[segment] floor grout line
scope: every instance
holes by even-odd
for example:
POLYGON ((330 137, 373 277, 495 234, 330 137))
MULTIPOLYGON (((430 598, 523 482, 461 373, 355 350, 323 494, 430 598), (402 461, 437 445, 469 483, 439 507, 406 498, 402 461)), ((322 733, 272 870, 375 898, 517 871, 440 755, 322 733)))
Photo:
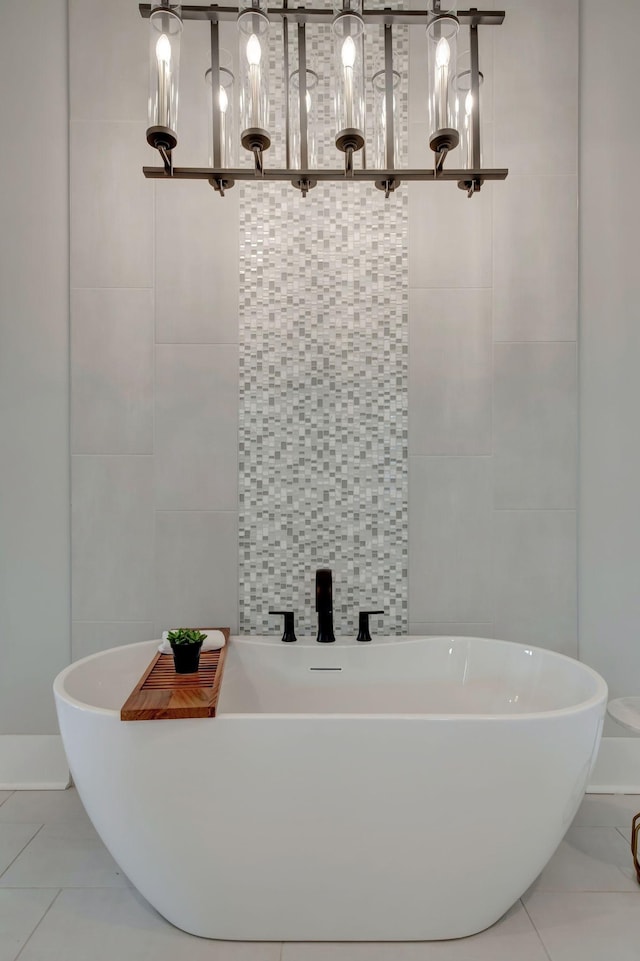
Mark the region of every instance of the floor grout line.
POLYGON ((531 916, 523 899, 520 897, 520 902, 536 934, 545 954, 550 961, 554 961, 553 960, 542 938, 541 934, 537 928, 531 916))
POLYGON ((62 893, 62 889, 58 889, 57 893, 54 897, 41 918, 30 933, 21 949, 12 961, 18 961, 18 960, 27 946, 29 942, 44 920, 55 903, 62 893))
MULTIPOLYGON (((43 829, 46 823, 42 823, 38 829, 28 841, 23 846, 17 854, 0 874, 0 881, 6 873, 43 829)), ((5 821, 4 824, 19 823, 26 823, 24 822, 17 822, 5 821)))
POLYGON ((627 845, 631 846, 628 838, 623 834, 623 830, 626 830, 626 828, 623 828, 617 825, 615 827, 616 830, 621 836, 627 845))
POLYGON ((16 791, 12 791, 8 792, 7 797, 3 799, 5 800, 0 801, 0 808, 15 792, 16 791))

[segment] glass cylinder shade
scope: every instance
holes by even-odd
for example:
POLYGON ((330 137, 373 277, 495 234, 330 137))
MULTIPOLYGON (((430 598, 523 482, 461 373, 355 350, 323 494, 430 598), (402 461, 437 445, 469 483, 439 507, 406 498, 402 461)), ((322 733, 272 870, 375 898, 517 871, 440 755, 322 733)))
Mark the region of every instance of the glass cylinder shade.
POLYGON ((180 7, 176 5, 153 7, 149 20, 150 24, 148 124, 147 141, 154 146, 170 149, 177 144, 178 89, 182 24, 180 7))
POLYGON ((427 48, 429 87, 428 103, 429 107, 429 142, 432 149, 437 152, 453 150, 459 142, 456 113, 456 93, 453 81, 457 58, 457 36, 460 23, 452 13, 435 16, 427 27, 427 48))
POLYGON ((334 68, 335 90, 336 146, 342 150, 359 150, 364 144, 365 110, 363 72, 363 56, 364 22, 358 11, 353 13, 353 4, 347 11, 339 12, 333 22, 335 45, 335 64, 334 68))
MULTIPOLYGON (((316 125, 318 76, 314 71, 307 69, 306 74, 306 104, 307 126, 307 170, 317 167, 317 140, 316 125)), ((289 95, 290 99, 290 158, 291 166, 296 169, 302 169, 301 156, 300 94, 299 70, 295 70, 290 77, 289 95)))
MULTIPOLYGON (((219 74, 219 82, 217 88, 220 130, 220 162, 222 167, 234 167, 236 162, 235 153, 236 140, 234 126, 234 75, 228 68, 220 67, 219 74)), ((209 108, 208 112, 209 120, 209 166, 215 166, 213 155, 213 107, 212 96, 213 92, 212 77, 212 71, 210 67, 206 72, 205 77, 208 88, 209 108)))
POLYGON ((399 162, 400 141, 399 134, 398 99, 401 82, 401 75, 395 69, 392 74, 393 90, 393 157, 387 157, 387 131, 386 70, 380 70, 372 77, 373 95, 373 116, 374 120, 373 139, 373 166, 379 169, 385 169, 398 166, 399 162))
MULTIPOLYGON (((470 53, 467 51, 458 57, 454 84, 456 92, 456 109, 458 120, 457 126, 460 136, 460 168, 465 169, 474 169, 473 156, 472 115, 474 103, 471 80, 470 53)), ((479 96, 481 97, 483 74, 479 71, 479 96)), ((483 162, 481 150, 480 155, 480 166, 483 162)))
POLYGON ((240 87, 239 107, 242 146, 251 151, 266 149, 270 144, 268 129, 269 97, 268 92, 268 68, 269 58, 268 45, 269 21, 261 6, 265 7, 262 2, 240 13, 238 20, 239 43, 240 87))

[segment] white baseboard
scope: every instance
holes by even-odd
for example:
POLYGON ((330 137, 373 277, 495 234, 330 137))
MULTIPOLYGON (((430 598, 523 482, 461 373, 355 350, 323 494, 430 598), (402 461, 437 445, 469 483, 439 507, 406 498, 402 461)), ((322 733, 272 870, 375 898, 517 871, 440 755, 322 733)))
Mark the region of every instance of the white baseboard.
POLYGON ((599 753, 587 789, 587 793, 619 793, 640 794, 640 737, 603 737, 601 743, 599 753))
POLYGON ((47 790, 68 788, 70 781, 69 770, 60 735, 0 735, 0 790, 47 790))

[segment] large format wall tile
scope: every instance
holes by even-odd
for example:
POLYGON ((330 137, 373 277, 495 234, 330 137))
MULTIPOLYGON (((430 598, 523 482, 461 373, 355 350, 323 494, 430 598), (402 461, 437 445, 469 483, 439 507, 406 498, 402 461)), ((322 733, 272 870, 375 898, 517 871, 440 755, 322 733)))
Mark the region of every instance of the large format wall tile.
POLYGON ((153 182, 145 179, 141 167, 149 162, 144 123, 116 123, 73 121, 70 126, 71 208, 71 287, 151 287, 153 283, 153 182))
POLYGON ((491 317, 491 291, 455 289, 410 290, 409 305, 409 335, 410 345, 409 368, 409 454, 491 454, 492 358, 491 317))
POLYGON ((70 116, 72 120, 137 121, 143 122, 147 119, 149 22, 140 16, 136 4, 126 0, 69 0, 69 68, 70 116), (92 37, 99 42, 99 46, 88 41, 92 37))
POLYGON ((494 337, 496 341, 511 340, 539 341, 550 340, 575 340, 577 333, 578 296, 578 213, 577 180, 574 176, 552 177, 520 177, 510 174, 507 180, 495 187, 494 246, 494 337))
POLYGON ((148 620, 152 609, 154 538, 153 491, 153 458, 149 456, 120 456, 74 455, 72 459, 72 615, 74 620, 148 620))
POLYGON ((495 381, 494 388, 494 503, 497 508, 574 508, 576 503, 577 391, 577 359, 575 343, 496 344, 494 350, 495 381))
POLYGON ((454 182, 437 184, 416 182, 408 185, 409 201, 408 226, 409 248, 408 252, 409 272, 409 286, 413 288, 438 287, 491 287, 492 255, 491 234, 493 185, 487 183, 480 193, 469 200, 454 182))
POLYGON ((156 187, 156 338, 158 342, 181 343, 238 343, 238 286, 232 280, 238 276, 239 245, 238 240, 238 189, 230 191, 221 199, 207 183, 178 182, 159 182, 156 187))
POLYGON ((506 17, 502 26, 494 28, 494 68, 495 72, 494 101, 496 128, 495 139, 496 153, 501 159, 501 166, 508 166, 514 174, 576 174, 578 154, 579 0, 538 0, 533 4, 527 0, 505 0, 506 17))
POLYGON ((228 626, 237 633, 238 621, 238 521, 236 512, 158 511, 157 516, 157 535, 154 619, 156 633, 179 626, 228 626))
POLYGON ((413 635, 465 637, 493 637, 493 627, 491 623, 460 623, 456 622, 446 623, 422 622, 411 622, 409 628, 409 633, 413 635))
POLYGON ((79 289, 71 292, 71 386, 72 452, 77 453, 151 453, 153 449, 153 398, 154 352, 153 291, 145 289, 79 289))
POLYGON ((530 511, 495 511, 494 516, 493 547, 493 597, 495 634, 499 638, 540 646, 577 657, 576 511, 530 511))
POLYGON ((487 457, 412 457, 410 461, 409 510, 410 514, 409 547, 409 598, 411 622, 488 622, 492 620, 489 561, 492 525, 491 494, 491 460, 487 457))
POLYGON ((72 625, 72 659, 75 660, 104 650, 123 645, 148 640, 154 637, 152 621, 114 621, 108 622, 74 621, 72 625))
MULTIPOLYGON (((0 206, 0 452, 1 461, 0 504, 0 735, 53 734, 57 728, 50 680, 68 663, 70 622, 69 611, 69 385, 68 112, 66 0, 36 0, 1 4, 0 59, 0 128, 2 132, 0 206)), ((9 932, 0 916, 0 959, 9 932)))
POLYGON ((171 344, 157 346, 156 369, 156 442, 155 475, 156 505, 159 509, 236 510, 238 501, 238 348, 234 345, 201 346, 171 344))

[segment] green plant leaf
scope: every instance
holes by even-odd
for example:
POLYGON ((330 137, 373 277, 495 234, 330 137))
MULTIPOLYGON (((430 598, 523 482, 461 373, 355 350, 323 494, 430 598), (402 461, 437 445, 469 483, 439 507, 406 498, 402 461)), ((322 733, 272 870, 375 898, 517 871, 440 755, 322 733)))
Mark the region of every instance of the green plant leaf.
POLYGON ((206 635, 197 629, 181 628, 168 632, 167 639, 171 645, 194 645, 206 640, 206 635))

